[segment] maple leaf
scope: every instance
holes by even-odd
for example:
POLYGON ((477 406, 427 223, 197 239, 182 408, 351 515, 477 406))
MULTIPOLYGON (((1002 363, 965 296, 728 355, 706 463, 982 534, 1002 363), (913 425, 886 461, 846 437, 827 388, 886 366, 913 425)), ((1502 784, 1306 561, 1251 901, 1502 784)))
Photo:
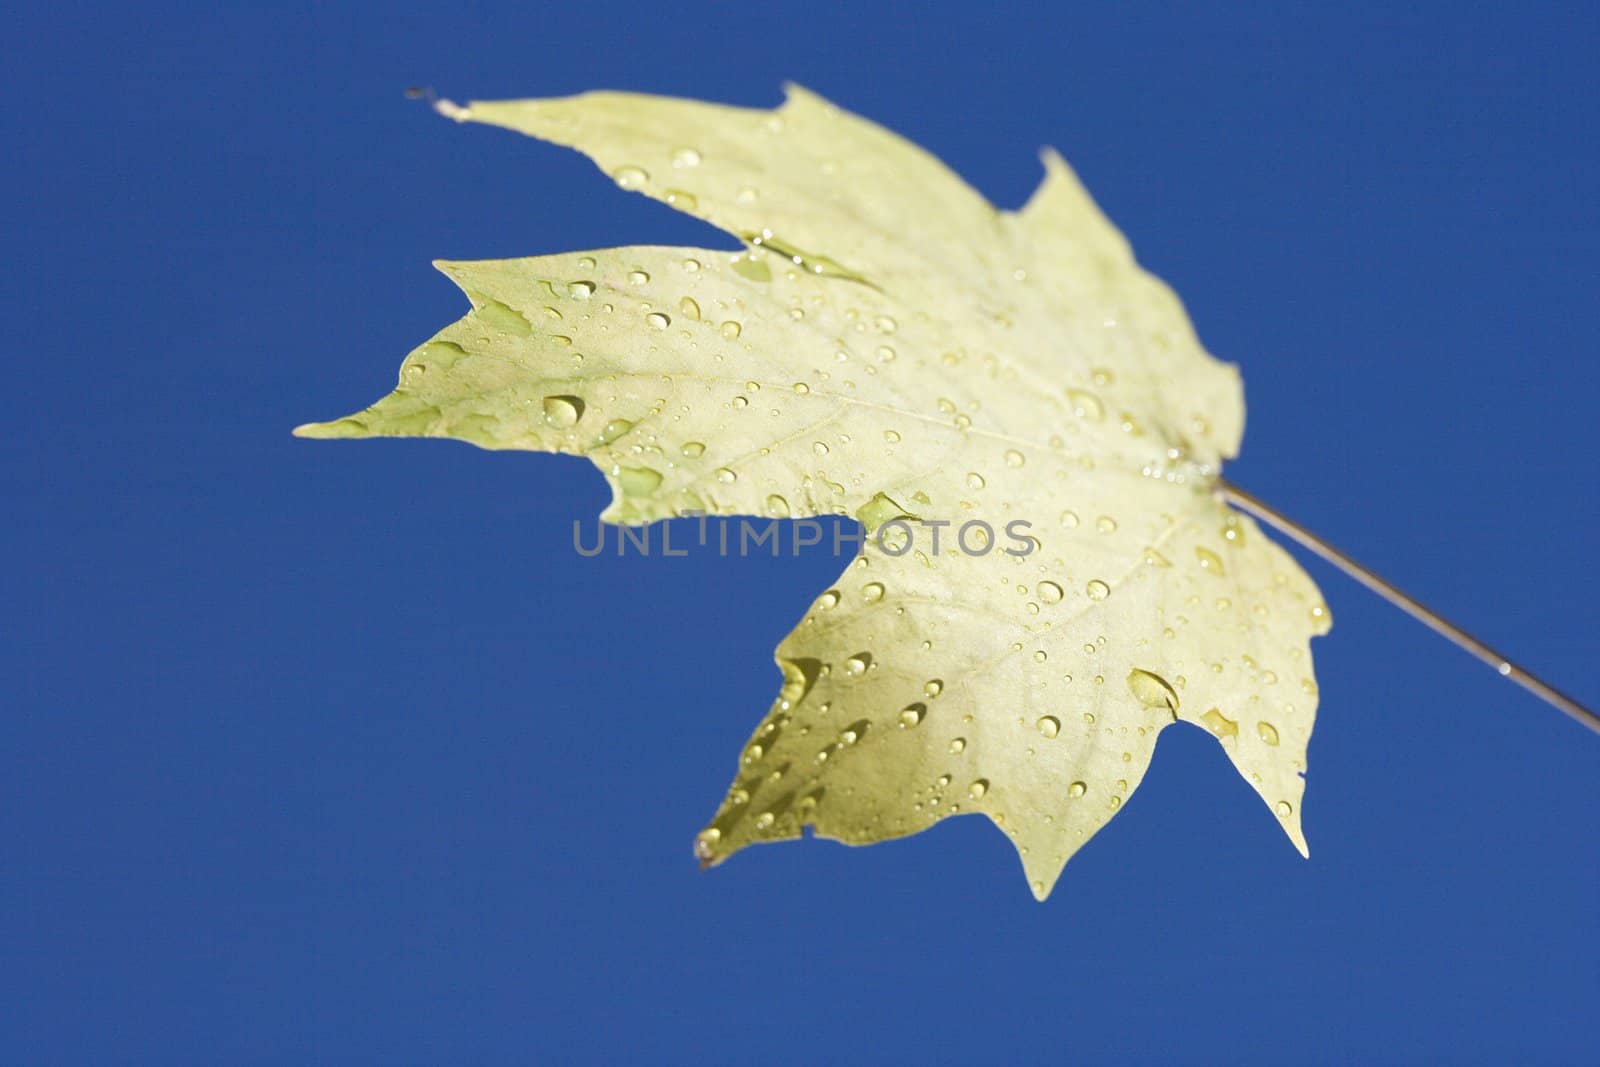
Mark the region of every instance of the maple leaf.
POLYGON ((505 127, 587 152, 621 187, 655 197, 742 238, 741 253, 655 246, 438 266, 469 296, 473 311, 409 354, 394 392, 359 414, 297 429, 308 437, 437 436, 490 447, 588 455, 614 490, 604 520, 633 525, 686 514, 856 517, 869 535, 862 549, 777 648, 781 693, 742 751, 735 780, 694 848, 711 865, 749 844, 816 834, 857 845, 916 833, 953 814, 986 814, 1015 844, 1035 895, 1044 898, 1066 862, 1138 788, 1161 729, 1179 720, 1208 729, 1302 853, 1303 771, 1317 700, 1308 641, 1331 624, 1316 587, 1291 558, 1219 497, 1219 464, 1237 453, 1244 420, 1239 374, 1203 351, 1177 298, 1143 269, 1059 156, 1044 153, 1045 181, 1020 212, 997 210, 929 153, 794 86, 771 112, 624 93, 440 107, 454 118, 505 127))

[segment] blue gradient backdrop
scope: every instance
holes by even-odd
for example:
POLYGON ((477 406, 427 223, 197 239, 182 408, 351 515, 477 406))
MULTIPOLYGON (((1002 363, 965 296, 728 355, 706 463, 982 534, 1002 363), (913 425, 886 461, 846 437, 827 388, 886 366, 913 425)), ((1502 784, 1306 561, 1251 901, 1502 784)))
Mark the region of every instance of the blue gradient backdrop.
POLYGON ((757 849, 702 875, 689 850, 777 682, 770 650, 839 565, 820 550, 796 560, 574 560, 569 522, 598 512, 606 489, 587 463, 431 442, 318 443, 291 439, 291 425, 361 407, 390 386, 403 353, 463 311, 463 299, 428 263, 640 243, 729 241, 655 203, 621 194, 578 156, 488 129, 455 127, 402 97, 410 83, 486 98, 622 87, 770 106, 791 78, 925 143, 1000 205, 1017 206, 1038 180, 1037 146, 1058 145, 1154 269, 1181 292, 1211 350, 1244 366, 1251 425, 1232 476, 1591 701, 1597 699, 1596 570, 1597 16, 1594 5, 1053 5, 602 4, 21 6, 6 15, 0 452, 0 1062, 852 1062, 1579 1061, 1596 1057, 1600 742, 1316 562, 1337 625, 1316 647, 1323 706, 1311 757, 1306 863, 1203 733, 1167 731, 1145 786, 1040 906, 1031 900, 1009 843, 976 819, 866 851, 817 842, 757 849))

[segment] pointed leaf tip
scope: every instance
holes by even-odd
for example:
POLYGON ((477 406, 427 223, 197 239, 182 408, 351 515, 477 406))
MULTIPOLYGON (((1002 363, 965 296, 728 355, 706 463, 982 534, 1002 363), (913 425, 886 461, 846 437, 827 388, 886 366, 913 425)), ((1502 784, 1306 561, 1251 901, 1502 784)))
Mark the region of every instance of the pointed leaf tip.
POLYGON ((313 422, 296 426, 292 431, 293 436, 308 439, 327 439, 360 438, 372 435, 366 424, 353 416, 342 418, 325 422, 313 422))

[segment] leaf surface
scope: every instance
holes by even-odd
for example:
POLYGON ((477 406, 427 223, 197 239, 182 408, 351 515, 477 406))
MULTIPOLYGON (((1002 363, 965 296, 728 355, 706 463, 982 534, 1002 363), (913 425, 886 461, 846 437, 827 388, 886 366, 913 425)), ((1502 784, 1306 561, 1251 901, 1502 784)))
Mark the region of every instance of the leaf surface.
POLYGON ((1221 462, 1237 453, 1244 421, 1239 374, 1203 351, 1175 295, 1143 269, 1058 155, 1045 152, 1045 181, 1020 212, 997 210, 929 153, 793 86, 784 105, 770 112, 617 92, 451 107, 453 117, 505 127, 587 152, 620 186, 660 199, 742 238, 744 252, 639 246, 523 259, 437 264, 469 297, 473 310, 406 358, 397 389, 363 412, 296 431, 308 437, 439 436, 479 445, 588 455, 613 486, 604 520, 633 525, 686 514, 857 517, 867 543, 777 649, 782 691, 742 751, 733 783, 695 848, 712 865, 747 845, 815 833, 855 845, 904 836, 955 814, 986 814, 1016 845, 1035 896, 1044 898, 1066 862, 1137 789, 1160 731, 1177 720, 1207 728, 1302 852, 1303 770, 1317 699, 1308 641, 1331 623, 1314 584, 1287 554, 1212 495, 1221 462))

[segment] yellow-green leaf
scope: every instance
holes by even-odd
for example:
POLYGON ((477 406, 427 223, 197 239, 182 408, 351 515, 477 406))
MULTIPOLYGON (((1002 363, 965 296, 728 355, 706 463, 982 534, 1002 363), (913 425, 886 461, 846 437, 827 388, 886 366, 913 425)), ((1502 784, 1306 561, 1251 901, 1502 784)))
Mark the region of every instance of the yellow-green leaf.
POLYGON ((916 833, 953 814, 985 814, 1016 844, 1034 894, 1044 897, 1067 861, 1137 789, 1161 729, 1180 720, 1211 732, 1302 853, 1302 775, 1317 700, 1308 640, 1330 626, 1317 589, 1291 558, 1212 493, 1221 462, 1237 452, 1244 418, 1239 375, 1204 352, 1174 294, 1143 269, 1064 163, 1047 151, 1043 184, 1020 212, 998 211, 927 152, 875 125, 795 87, 773 112, 621 93, 444 107, 455 118, 510 128, 587 152, 621 187, 655 197, 741 237, 745 251, 636 247, 510 260, 437 264, 469 297, 473 311, 409 355, 396 390, 363 412, 296 431, 310 437, 441 436, 481 445, 588 455, 613 486, 606 521, 636 524, 693 512, 789 517, 842 514, 903 539, 885 552, 872 538, 778 648, 781 693, 740 754, 733 784, 694 847, 712 865, 749 844, 798 837, 803 828, 856 845, 916 833), (945 551, 930 551, 937 522, 945 551))

